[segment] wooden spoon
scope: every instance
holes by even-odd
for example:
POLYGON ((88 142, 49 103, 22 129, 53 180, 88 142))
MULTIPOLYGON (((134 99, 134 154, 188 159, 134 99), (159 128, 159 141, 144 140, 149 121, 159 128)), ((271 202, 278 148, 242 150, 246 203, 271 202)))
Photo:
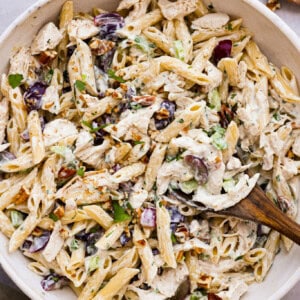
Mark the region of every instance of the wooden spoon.
POLYGON ((232 216, 247 220, 253 221, 267 226, 275 230, 289 238, 300 246, 300 225, 294 221, 285 214, 278 208, 275 205, 265 194, 263 190, 257 185, 246 198, 242 200, 234 206, 228 208, 224 210, 218 211, 214 211, 214 213, 224 215, 232 216))
POLYGON ((300 5, 300 0, 287 0, 290 2, 300 5))
POLYGON ((226 209, 218 211, 215 211, 211 209, 207 209, 204 205, 199 202, 192 201, 191 196, 185 194, 178 190, 170 192, 169 197, 177 200, 204 213, 213 213, 219 215, 224 215, 236 217, 241 219, 253 221, 267 226, 277 231, 286 236, 299 245, 300 245, 300 225, 291 219, 285 214, 266 196, 264 192, 259 186, 255 186, 254 188, 248 196, 235 205, 226 209))

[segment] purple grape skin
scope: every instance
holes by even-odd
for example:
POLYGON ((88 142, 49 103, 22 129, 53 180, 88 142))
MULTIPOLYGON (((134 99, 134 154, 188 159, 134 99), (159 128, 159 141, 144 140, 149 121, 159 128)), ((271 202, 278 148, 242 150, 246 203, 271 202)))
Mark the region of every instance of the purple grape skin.
POLYGON ((169 117, 164 119, 159 119, 155 118, 155 123, 156 129, 161 130, 168 126, 174 119, 174 115, 175 113, 176 107, 175 103, 168 100, 164 100, 161 104, 160 109, 164 109, 168 110, 169 113, 169 117))
POLYGON ((123 17, 116 13, 104 13, 97 15, 94 19, 94 21, 95 25, 99 27, 99 33, 101 38, 104 39, 115 41, 119 38, 116 34, 116 31, 122 28, 125 24, 123 17))
POLYGON ((20 248, 21 251, 25 251, 29 250, 29 249, 31 246, 33 241, 32 237, 28 237, 24 242, 20 248))
POLYGON ((184 216, 179 212, 177 208, 172 206, 173 207, 168 207, 168 210, 171 217, 171 223, 179 223, 184 221, 184 216))
POLYGON ((156 209, 154 208, 145 208, 142 213, 141 216, 140 222, 143 227, 149 227, 154 228, 156 225, 156 209))
MULTIPOLYGON (((102 121, 100 122, 93 122, 92 125, 93 128, 101 127, 101 126, 113 123, 113 121, 110 115, 106 114, 105 113, 102 117, 102 121)), ((103 129, 99 129, 96 133, 95 131, 94 145, 100 145, 103 143, 104 139, 104 138, 107 134, 103 129)))
POLYGON ((152 249, 152 251, 153 255, 157 255, 161 253, 160 252, 157 248, 156 248, 152 249))
POLYGON ((106 133, 103 129, 99 129, 95 134, 94 143, 95 146, 100 145, 102 144, 104 140, 104 135, 105 137, 106 133))
POLYGON ((119 184, 119 189, 126 193, 130 193, 131 192, 133 187, 133 183, 130 181, 126 181, 128 182, 123 182, 119 184))
POLYGON ((113 166, 112 169, 114 173, 115 173, 121 169, 121 168, 120 164, 117 164, 113 166))
POLYGON ((114 47, 113 49, 102 55, 99 58, 97 66, 103 71, 107 73, 108 70, 110 69, 111 65, 114 55, 116 49, 114 47))
POLYGON ((24 94, 24 100, 27 107, 28 111, 36 110, 40 109, 42 104, 41 101, 42 97, 45 93, 48 86, 47 84, 38 81, 31 85, 24 94))
POLYGON ((232 45, 232 41, 230 40, 221 40, 214 49, 212 56, 212 58, 213 62, 217 65, 219 61, 223 58, 230 57, 231 53, 232 45))
POLYGON ((128 86, 128 88, 124 96, 126 100, 127 99, 131 101, 134 95, 135 97, 136 95, 136 88, 133 86, 128 86))
POLYGON ((198 182, 199 184, 203 184, 207 183, 208 179, 208 169, 203 160, 200 158, 196 156, 192 155, 187 155, 186 157, 185 155, 184 161, 194 170, 195 174, 195 178, 198 182))
POLYGON ((87 233, 83 230, 75 235, 76 240, 77 239, 85 242, 86 252, 87 255, 92 255, 96 253, 97 252, 97 248, 95 245, 102 235, 102 231, 100 230, 96 232, 91 233, 87 233))
POLYGON ((122 246, 124 246, 130 241, 130 237, 125 233, 123 233, 120 237, 120 242, 122 246))
POLYGON ((4 151, 0 152, 0 163, 1 161, 3 162, 12 160, 16 159, 16 156, 12 153, 8 151, 4 151))
POLYGON ((41 281, 41 285, 44 291, 50 291, 60 289, 66 285, 68 284, 68 282, 67 278, 59 275, 55 273, 52 273, 48 275, 44 277, 45 278, 41 281))
POLYGON ((50 237, 50 233, 49 231, 45 231, 42 235, 38 237, 34 237, 33 240, 33 241, 29 249, 27 250, 31 253, 34 253, 39 251, 45 248, 47 244, 49 241, 50 237))
POLYGON ((67 54, 69 57, 72 56, 72 55, 74 52, 76 48, 76 47, 74 44, 73 46, 69 46, 67 49, 67 54))
POLYGON ((87 238, 86 245, 86 254, 89 255, 93 255, 97 252, 98 248, 95 245, 98 240, 99 240, 102 235, 102 234, 99 230, 98 232, 92 233, 89 234, 87 238))

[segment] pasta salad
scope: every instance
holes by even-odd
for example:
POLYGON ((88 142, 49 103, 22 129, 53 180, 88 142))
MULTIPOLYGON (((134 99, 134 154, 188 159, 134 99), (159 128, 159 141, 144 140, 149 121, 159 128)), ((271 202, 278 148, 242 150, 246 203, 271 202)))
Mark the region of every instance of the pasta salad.
POLYGON ((291 218, 296 218, 298 196, 300 192, 299 170, 300 166, 300 97, 296 79, 290 68, 274 66, 261 51, 249 29, 243 26, 241 17, 234 19, 199 0, 122 0, 114 13, 96 7, 89 13, 74 13, 73 1, 65 1, 57 23, 50 22, 40 29, 29 47, 20 47, 11 55, 8 73, 1 76, 0 115, 0 231, 9 238, 9 252, 20 250, 30 260, 28 268, 42 277, 41 286, 46 292, 69 285, 80 300, 134 299, 153 300, 174 299, 207 300, 218 299, 229 300, 240 299, 251 283, 264 280, 281 245, 288 251, 293 247, 291 241, 265 226, 215 213, 236 204, 248 195, 255 185, 259 185, 276 205, 291 218))

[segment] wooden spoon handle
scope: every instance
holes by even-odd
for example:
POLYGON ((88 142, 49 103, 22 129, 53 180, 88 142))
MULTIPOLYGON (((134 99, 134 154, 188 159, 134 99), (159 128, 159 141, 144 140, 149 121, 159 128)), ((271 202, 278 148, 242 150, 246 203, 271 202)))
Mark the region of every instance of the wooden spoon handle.
POLYGON ((292 240, 300 246, 300 225, 294 221, 285 214, 278 208, 275 205, 272 201, 268 199, 263 191, 260 187, 256 186, 248 196, 248 197, 243 200, 236 205, 227 209, 221 212, 226 215, 235 216, 240 218, 249 220, 266 225, 275 230, 286 236, 292 240))

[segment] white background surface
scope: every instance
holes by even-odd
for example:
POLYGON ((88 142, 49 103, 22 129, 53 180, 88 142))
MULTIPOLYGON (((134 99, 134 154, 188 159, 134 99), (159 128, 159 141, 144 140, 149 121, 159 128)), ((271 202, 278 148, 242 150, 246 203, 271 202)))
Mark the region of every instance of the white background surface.
MULTIPOLYGON (((37 0, 0 0, 0 33, 2 33, 5 28, 20 14, 28 7, 37 0)), ((281 0, 282 4, 282 8, 278 11, 276 13, 285 20, 285 21, 298 35, 300 38, 300 7, 289 3, 283 0, 281 0)), ((295 287, 288 295, 284 297, 284 300, 296 300, 300 299, 300 281, 295 287)), ((6 283, 8 282, 5 274, 0 269, 0 281, 6 283)), ((266 0, 257 0, 262 2, 266 2, 266 0)), ((229 0, 223 0, 226 1, 231 1, 229 0)), ((256 299, 259 300, 264 300, 262 299, 256 299)), ((0 299, 2 299, 1 294, 0 299)))

